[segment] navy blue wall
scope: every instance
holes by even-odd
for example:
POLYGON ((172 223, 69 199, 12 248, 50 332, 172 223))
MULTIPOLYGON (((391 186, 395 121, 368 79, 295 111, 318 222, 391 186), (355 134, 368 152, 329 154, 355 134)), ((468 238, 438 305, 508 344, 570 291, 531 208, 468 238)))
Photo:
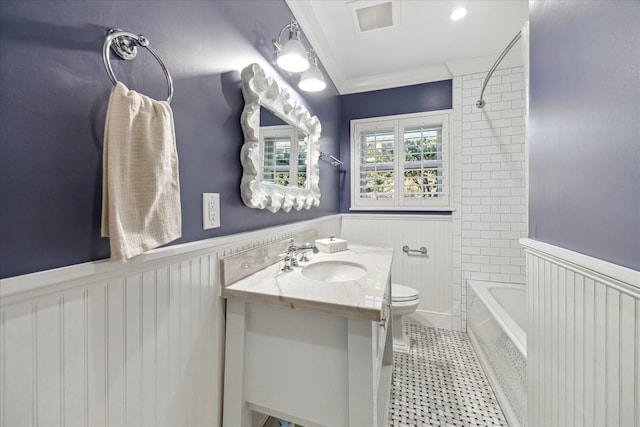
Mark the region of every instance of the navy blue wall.
POLYGON ((341 96, 342 106, 342 113, 340 129, 340 159, 344 161, 345 165, 341 166, 342 172, 340 182, 340 212, 349 212, 350 204, 350 120, 366 118, 449 109, 452 109, 452 80, 435 82, 347 95, 341 96))
MULTIPOLYGON (((106 32, 111 26, 146 35, 167 66, 174 79, 175 94, 172 102, 180 166, 183 236, 176 244, 334 214, 339 211, 338 186, 339 172, 327 163, 321 162, 321 207, 309 210, 272 213, 244 207, 238 190, 242 173, 239 156, 243 138, 239 123, 243 102, 240 87, 240 70, 251 63, 258 62, 292 92, 292 97, 305 105, 322 123, 321 151, 338 152, 340 99, 330 81, 328 89, 318 95, 295 92, 296 77, 281 75, 272 65, 271 40, 292 16, 284 0, 228 1, 0 1, 0 221, 0 277, 7 277, 109 257, 109 240, 100 237, 102 174, 102 146, 104 119, 111 85, 102 63, 102 47, 106 32), (222 228, 202 231, 201 196, 203 192, 220 192, 222 228)), ((148 52, 141 50, 137 60, 126 62, 113 58, 114 74, 130 88, 158 99, 166 98, 166 84, 160 68, 148 52)))
POLYGON ((529 237, 635 269, 640 271, 640 37, 640 1, 556 1, 546 0, 530 2, 530 99, 529 136, 530 150, 529 237))

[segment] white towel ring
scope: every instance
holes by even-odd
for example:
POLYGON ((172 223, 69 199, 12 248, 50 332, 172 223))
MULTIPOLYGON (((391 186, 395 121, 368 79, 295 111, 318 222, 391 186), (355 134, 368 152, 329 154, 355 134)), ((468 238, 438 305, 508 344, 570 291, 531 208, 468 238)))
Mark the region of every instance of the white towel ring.
POLYGON ((166 78, 168 86, 168 95, 167 102, 170 103, 173 96, 173 86, 172 79, 165 65, 161 59, 151 47, 148 40, 142 35, 138 35, 118 29, 111 29, 106 38, 103 48, 103 61, 108 75, 114 86, 117 84, 117 80, 112 69, 109 59, 109 45, 118 56, 125 60, 131 60, 135 58, 137 54, 137 49, 136 44, 147 49, 151 53, 161 66, 166 78))

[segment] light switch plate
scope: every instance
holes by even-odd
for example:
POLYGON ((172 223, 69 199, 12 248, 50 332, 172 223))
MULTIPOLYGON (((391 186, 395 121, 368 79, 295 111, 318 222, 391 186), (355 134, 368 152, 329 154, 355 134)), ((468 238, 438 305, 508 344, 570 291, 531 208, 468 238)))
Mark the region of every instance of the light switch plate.
POLYGON ((216 228, 220 227, 220 202, 219 193, 203 193, 202 205, 203 207, 203 229, 207 229, 216 228))

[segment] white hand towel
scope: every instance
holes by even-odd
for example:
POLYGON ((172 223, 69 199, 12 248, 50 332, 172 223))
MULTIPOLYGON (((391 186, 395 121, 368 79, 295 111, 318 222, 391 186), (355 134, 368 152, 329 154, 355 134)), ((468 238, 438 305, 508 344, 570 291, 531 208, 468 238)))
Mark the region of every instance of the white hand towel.
POLYGON ((119 82, 112 88, 106 117, 103 156, 102 237, 110 237, 111 259, 115 261, 125 261, 137 255, 181 237, 181 212, 177 154, 172 110, 166 101, 157 101, 134 91, 128 90, 124 84, 119 82))

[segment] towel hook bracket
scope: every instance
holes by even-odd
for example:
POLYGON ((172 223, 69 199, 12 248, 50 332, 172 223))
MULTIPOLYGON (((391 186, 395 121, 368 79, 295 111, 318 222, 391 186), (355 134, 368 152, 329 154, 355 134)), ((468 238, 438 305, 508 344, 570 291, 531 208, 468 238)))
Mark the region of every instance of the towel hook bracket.
MULTIPOLYGON (((137 41, 132 37, 122 35, 112 40, 111 47, 114 52, 121 58, 125 60, 132 60, 136 58, 137 54, 137 49, 136 45, 141 41, 137 41)), ((113 29, 109 30, 109 35, 117 32, 122 32, 122 29, 113 29)), ((147 44, 149 43, 143 35, 138 37, 144 39, 147 44)))
POLYGON ((428 252, 427 248, 424 246, 423 246, 418 249, 411 249, 408 245, 404 245, 402 248, 402 251, 408 254, 416 252, 422 254, 422 255, 426 255, 428 252))
POLYGON ((173 95, 173 84, 172 79, 163 61, 151 47, 148 40, 145 36, 126 32, 116 28, 109 30, 103 46, 103 60, 108 76, 115 87, 118 82, 113 72, 109 59, 109 46, 121 58, 125 60, 131 60, 137 57, 137 46, 143 47, 148 50, 160 65, 167 81, 168 89, 168 95, 167 102, 170 103, 173 95))

